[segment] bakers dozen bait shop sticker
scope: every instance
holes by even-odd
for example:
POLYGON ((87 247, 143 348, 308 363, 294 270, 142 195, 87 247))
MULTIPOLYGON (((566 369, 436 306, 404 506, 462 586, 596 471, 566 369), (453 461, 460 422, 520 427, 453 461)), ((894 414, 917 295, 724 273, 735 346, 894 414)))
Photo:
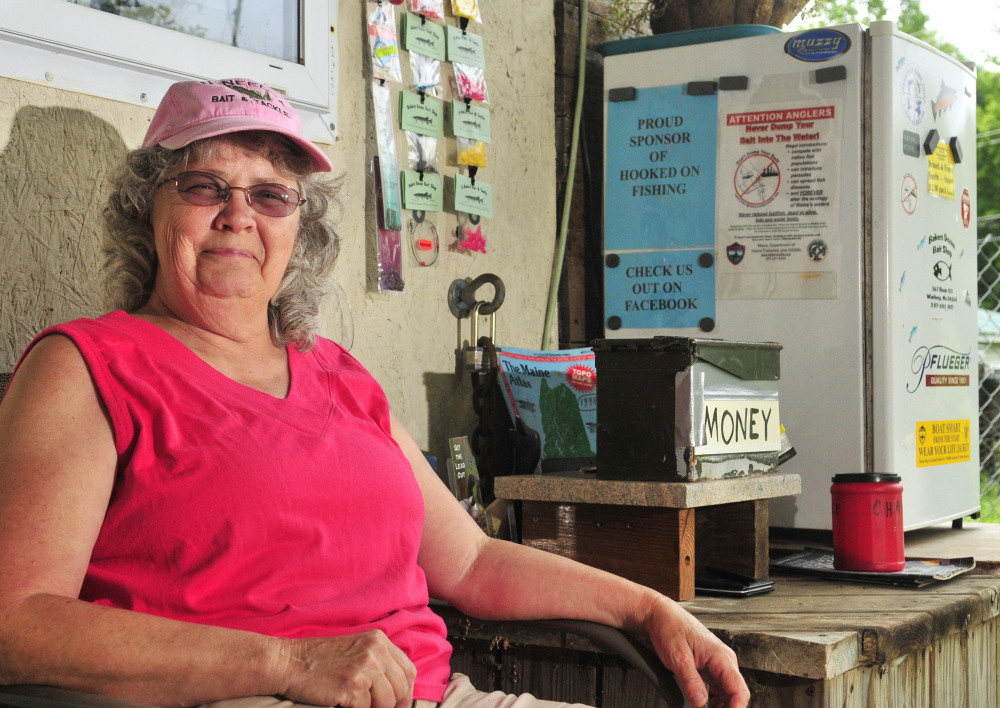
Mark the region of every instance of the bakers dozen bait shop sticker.
POLYGON ((838 31, 830 29, 817 29, 802 33, 788 40, 784 48, 785 52, 797 60, 809 62, 821 62, 829 60, 844 54, 850 49, 851 43, 849 38, 844 34, 838 31))

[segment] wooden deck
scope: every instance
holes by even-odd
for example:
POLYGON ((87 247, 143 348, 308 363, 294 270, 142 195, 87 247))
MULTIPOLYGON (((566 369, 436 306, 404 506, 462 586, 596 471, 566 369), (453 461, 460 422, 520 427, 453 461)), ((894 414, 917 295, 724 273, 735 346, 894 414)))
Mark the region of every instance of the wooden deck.
MULTIPOLYGON (((779 577, 774 593, 747 599, 697 598, 682 604, 736 651, 752 692, 754 708, 863 708, 996 708, 1000 703, 998 628, 1000 612, 1000 525, 972 524, 961 530, 939 528, 907 533, 907 556, 938 557, 977 556, 977 573, 916 589, 779 577)), ((532 630, 530 626, 479 621, 444 611, 456 648, 453 669, 467 673, 482 687, 531 692, 544 697, 610 708, 662 705, 641 678, 613 658, 600 655, 586 642, 557 632, 532 630)), ((773 545, 796 545, 779 537, 773 545)))

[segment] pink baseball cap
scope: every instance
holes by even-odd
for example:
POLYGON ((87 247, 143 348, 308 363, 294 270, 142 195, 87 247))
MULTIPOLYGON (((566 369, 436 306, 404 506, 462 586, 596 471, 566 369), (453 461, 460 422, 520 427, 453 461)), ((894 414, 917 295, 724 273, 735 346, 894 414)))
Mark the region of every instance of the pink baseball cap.
POLYGON ((175 83, 168 89, 155 113, 143 142, 143 147, 161 146, 170 149, 178 149, 200 139, 248 130, 265 130, 279 133, 287 137, 299 146, 311 157, 316 171, 332 172, 332 162, 316 145, 302 136, 301 119, 281 94, 265 85, 246 79, 224 79, 217 81, 187 81, 175 83))

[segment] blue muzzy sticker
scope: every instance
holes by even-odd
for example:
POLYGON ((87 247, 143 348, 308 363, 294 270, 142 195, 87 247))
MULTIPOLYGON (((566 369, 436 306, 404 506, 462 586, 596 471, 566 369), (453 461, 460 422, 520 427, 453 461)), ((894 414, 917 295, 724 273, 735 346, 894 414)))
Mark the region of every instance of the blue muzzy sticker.
POLYGON ((808 62, 820 62, 829 60, 844 54, 850 49, 851 41, 846 35, 838 31, 830 29, 817 29, 804 32, 791 38, 785 43, 784 51, 795 59, 808 62))

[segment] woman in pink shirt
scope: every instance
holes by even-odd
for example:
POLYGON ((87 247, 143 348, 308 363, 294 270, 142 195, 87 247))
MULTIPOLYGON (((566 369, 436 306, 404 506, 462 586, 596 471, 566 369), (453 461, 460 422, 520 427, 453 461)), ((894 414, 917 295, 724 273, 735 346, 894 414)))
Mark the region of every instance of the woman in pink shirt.
MULTIPOLYGON (((332 189, 314 175, 333 169, 324 153, 302 137, 299 118, 278 93, 250 80, 175 83, 161 102, 142 147, 129 155, 105 212, 110 294, 118 309, 100 318, 78 320, 47 329, 27 348, 0 409, 0 682, 47 684, 157 705, 187 706, 222 701, 239 708, 295 703, 367 708, 507 706, 514 697, 477 692, 462 676, 451 677, 444 625, 428 607, 429 595, 449 602, 468 615, 492 619, 578 618, 647 633, 693 705, 746 706, 749 696, 732 652, 673 601, 645 587, 551 554, 485 537, 429 468, 415 442, 392 415, 380 386, 344 349, 313 334, 322 288, 337 253, 337 239, 324 217, 332 189)), ((523 696, 517 705, 545 705, 523 696)))

